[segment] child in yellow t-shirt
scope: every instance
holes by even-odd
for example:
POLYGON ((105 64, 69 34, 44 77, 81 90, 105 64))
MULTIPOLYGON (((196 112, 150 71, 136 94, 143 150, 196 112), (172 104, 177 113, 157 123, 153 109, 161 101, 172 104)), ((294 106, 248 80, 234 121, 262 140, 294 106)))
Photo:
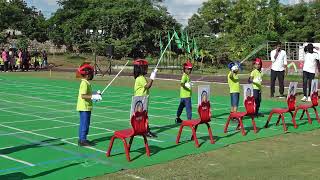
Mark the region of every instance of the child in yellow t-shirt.
POLYGON ((187 62, 183 64, 183 73, 180 84, 180 103, 177 111, 177 115, 176 122, 177 124, 182 122, 182 119, 181 121, 180 117, 184 108, 185 106, 186 108, 187 116, 188 120, 191 120, 192 118, 192 105, 191 101, 192 91, 192 86, 189 75, 191 74, 192 68, 192 63, 188 60, 187 62))
POLYGON ((84 64, 79 67, 77 71, 77 77, 81 77, 81 82, 79 90, 77 105, 77 111, 79 111, 80 115, 79 137, 78 144, 80 146, 91 146, 93 145, 89 140, 88 142, 87 137, 89 130, 90 122, 92 107, 92 101, 101 101, 102 99, 101 95, 99 93, 97 94, 93 94, 91 85, 89 81, 93 79, 94 75, 94 68, 85 62, 84 64))
MULTIPOLYGON (((154 69, 150 76, 150 80, 149 83, 145 77, 146 73, 147 75, 148 67, 148 61, 144 59, 138 59, 134 61, 134 76, 135 80, 134 91, 134 96, 149 96, 149 90, 152 86, 154 80, 156 76, 157 69, 154 69)), ((151 137, 157 137, 157 135, 155 133, 151 132, 149 126, 148 127, 148 131, 146 135, 146 136, 151 137)))
POLYGON ((238 65, 232 62, 227 66, 229 67, 230 71, 227 77, 228 81, 229 89, 230 89, 231 105, 231 113, 233 112, 237 112, 239 104, 240 89, 240 85, 238 73, 239 69, 238 65))
POLYGON ((263 117, 264 115, 260 113, 259 114, 259 110, 262 98, 261 97, 262 81, 262 77, 263 75, 261 71, 262 67, 262 60, 258 58, 256 58, 253 63, 254 67, 254 69, 251 73, 249 79, 249 83, 252 83, 253 85, 253 94, 255 99, 256 109, 256 116, 260 116, 263 117))

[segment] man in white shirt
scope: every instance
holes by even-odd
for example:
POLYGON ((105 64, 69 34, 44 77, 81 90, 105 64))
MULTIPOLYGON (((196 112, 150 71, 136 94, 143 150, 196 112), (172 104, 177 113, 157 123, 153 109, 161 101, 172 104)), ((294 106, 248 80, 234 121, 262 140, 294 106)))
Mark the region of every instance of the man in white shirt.
POLYGON ((315 76, 316 70, 318 67, 319 69, 318 65, 320 58, 319 59, 319 54, 312 49, 318 49, 312 45, 314 44, 308 44, 305 48, 304 64, 303 69, 303 89, 304 97, 300 100, 305 101, 311 101, 310 93, 311 91, 311 83, 315 76))
POLYGON ((276 45, 276 49, 272 50, 270 55, 271 57, 272 64, 271 69, 271 97, 274 97, 275 89, 275 82, 278 77, 279 85, 279 91, 280 95, 279 98, 284 98, 284 80, 285 72, 287 72, 287 56, 285 51, 283 50, 281 50, 281 44, 279 41, 276 45))

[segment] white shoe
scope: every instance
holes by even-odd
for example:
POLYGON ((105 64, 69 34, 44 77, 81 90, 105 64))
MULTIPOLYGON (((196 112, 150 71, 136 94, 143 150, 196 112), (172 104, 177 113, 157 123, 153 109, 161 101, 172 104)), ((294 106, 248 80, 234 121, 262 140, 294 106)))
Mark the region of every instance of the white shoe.
POLYGON ((307 100, 309 102, 311 102, 311 97, 309 96, 307 100))
POLYGON ((303 102, 307 101, 307 97, 305 95, 301 100, 301 101, 305 101, 303 102))

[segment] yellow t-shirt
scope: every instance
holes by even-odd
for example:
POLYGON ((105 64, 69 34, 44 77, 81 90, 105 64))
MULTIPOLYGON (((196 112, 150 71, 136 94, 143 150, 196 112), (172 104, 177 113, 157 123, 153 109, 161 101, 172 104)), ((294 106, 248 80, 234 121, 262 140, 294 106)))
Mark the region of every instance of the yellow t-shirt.
POLYGON ((232 77, 232 72, 229 72, 228 77, 228 84, 230 89, 230 93, 240 93, 240 87, 239 76, 236 74, 235 73, 232 77))
POLYGON ((250 75, 252 78, 253 76, 253 81, 255 81, 251 84, 253 84, 253 89, 260 90, 262 89, 262 73, 258 70, 256 69, 252 71, 250 75))
POLYGON ((81 98, 82 94, 92 94, 92 90, 91 85, 86 79, 82 79, 81 82, 79 90, 77 105, 77 111, 91 111, 92 109, 92 100, 88 100, 81 98))
MULTIPOLYGON (((191 87, 190 89, 186 89, 181 86, 180 89, 180 98, 187 98, 191 97, 192 93, 191 87)), ((181 83, 190 83, 190 79, 189 75, 188 75, 185 73, 184 72, 181 79, 181 83)))
POLYGON ((140 76, 136 78, 134 88, 134 96, 148 96, 149 94, 149 90, 147 89, 145 89, 145 87, 147 83, 147 82, 146 78, 142 75, 140 75, 140 76))

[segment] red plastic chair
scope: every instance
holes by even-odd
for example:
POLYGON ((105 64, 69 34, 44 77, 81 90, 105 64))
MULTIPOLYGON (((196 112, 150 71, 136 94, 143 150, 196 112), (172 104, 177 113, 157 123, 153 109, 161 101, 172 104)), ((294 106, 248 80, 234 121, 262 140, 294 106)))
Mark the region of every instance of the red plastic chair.
POLYGON ((318 92, 314 92, 311 96, 311 98, 312 104, 302 104, 297 107, 294 114, 294 117, 296 117, 296 115, 299 110, 303 110, 303 111, 300 117, 300 119, 301 121, 305 113, 307 114, 309 124, 312 124, 312 119, 311 121, 310 115, 308 109, 313 108, 315 112, 316 116, 318 122, 320 123, 320 121, 318 113, 316 108, 318 105, 318 92))
POLYGON ((130 150, 134 137, 138 135, 143 137, 147 156, 150 156, 150 152, 146 135, 148 126, 148 118, 147 113, 148 112, 145 111, 141 112, 136 112, 132 115, 131 120, 132 129, 127 129, 114 132, 114 136, 112 136, 108 150, 106 154, 107 157, 109 157, 115 138, 120 138, 123 142, 126 155, 128 161, 130 161, 130 153, 129 155, 130 150), (127 143, 126 138, 130 138, 129 145, 127 143))
POLYGON ((243 119, 246 115, 247 116, 251 117, 254 130, 254 133, 257 133, 257 129, 256 124, 254 120, 254 119, 256 108, 255 100, 253 96, 249 97, 248 96, 244 103, 246 111, 247 112, 231 112, 229 116, 224 129, 224 133, 227 133, 228 128, 231 119, 237 119, 239 122, 237 129, 240 128, 243 136, 247 135, 246 134, 243 123, 243 119))
POLYGON ((198 140, 196 134, 197 129, 198 125, 202 124, 206 124, 208 129, 209 136, 210 138, 211 144, 213 144, 215 143, 213 137, 211 128, 209 124, 209 123, 211 120, 211 110, 210 103, 209 101, 207 102, 202 102, 198 107, 198 111, 200 118, 201 119, 195 120, 183 120, 180 126, 176 141, 176 144, 179 144, 180 139, 183 128, 186 126, 190 127, 192 131, 192 140, 196 141, 195 142, 195 145, 198 149, 199 145, 198 140))
POLYGON ((276 124, 277 125, 279 125, 280 119, 281 117, 283 126, 284 131, 287 131, 287 129, 284 118, 284 114, 286 113, 290 113, 292 117, 292 122, 294 126, 294 128, 297 128, 297 123, 296 125, 295 117, 293 113, 295 111, 296 107, 295 108, 296 102, 296 97, 293 95, 292 95, 287 98, 287 103, 288 107, 286 108, 276 108, 272 109, 272 110, 269 115, 268 119, 264 127, 267 128, 271 118, 273 114, 279 114, 278 120, 276 124))

